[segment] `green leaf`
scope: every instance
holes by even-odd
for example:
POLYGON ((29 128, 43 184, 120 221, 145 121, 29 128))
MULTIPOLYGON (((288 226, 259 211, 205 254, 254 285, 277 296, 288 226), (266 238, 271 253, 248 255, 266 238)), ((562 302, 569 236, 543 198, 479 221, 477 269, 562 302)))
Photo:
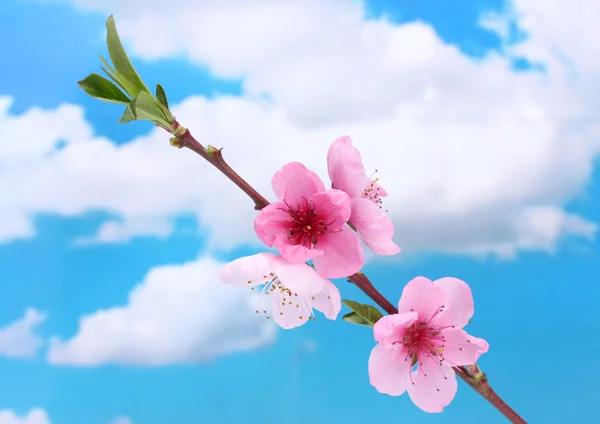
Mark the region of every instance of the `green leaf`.
POLYGON ((134 97, 138 91, 126 78, 113 69, 107 61, 99 54, 100 61, 101 60, 105 67, 101 67, 104 72, 118 85, 131 96, 134 97))
POLYGON ((107 36, 107 44, 110 58, 117 72, 133 85, 135 92, 129 92, 134 98, 140 92, 150 92, 136 71, 129 59, 124 49, 119 37, 114 19, 115 18, 111 15, 106 22, 107 36))
POLYGON ((117 103, 129 104, 131 100, 113 83, 100 75, 93 73, 77 83, 85 92, 91 96, 105 101, 117 103))
POLYGON ((165 91, 161 85, 157 83, 156 90, 156 97, 160 105, 161 109, 163 109, 164 114, 168 122, 171 123, 175 120, 169 109, 168 103, 165 91))
POLYGON ((132 121, 136 119, 133 110, 132 110, 130 105, 128 105, 124 113, 121 118, 120 117, 119 123, 127 123, 132 121))
POLYGON ((137 120, 148 120, 161 123, 169 127, 171 123, 167 121, 164 111, 157 102, 152 95, 146 92, 140 92, 133 102, 132 108, 137 120))
POLYGON ((356 324, 373 327, 376 322, 383 316, 381 312, 376 308, 370 305, 363 304, 350 300, 343 300, 343 303, 349 308, 354 311, 342 317, 343 320, 356 324))
POLYGON ((161 104, 166 108, 168 109, 169 108, 167 99, 166 94, 163 88, 160 84, 157 83, 156 88, 156 97, 161 104))
POLYGON ((342 317, 343 320, 351 323, 365 326, 369 327, 373 327, 373 324, 369 322, 355 312, 350 312, 342 317))
POLYGON ((124 123, 134 120, 146 120, 160 124, 166 127, 170 127, 171 123, 169 119, 161 105, 157 103, 157 102, 152 95, 146 92, 140 92, 136 98, 129 104, 119 122, 124 123))

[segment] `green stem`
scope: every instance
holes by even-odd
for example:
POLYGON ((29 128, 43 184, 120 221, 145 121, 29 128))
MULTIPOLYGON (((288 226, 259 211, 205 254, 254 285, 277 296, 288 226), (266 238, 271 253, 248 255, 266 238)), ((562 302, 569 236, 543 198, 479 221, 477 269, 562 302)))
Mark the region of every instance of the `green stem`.
MULTIPOLYGON (((171 133, 176 136, 171 139, 171 143, 178 148, 186 147, 198 154, 218 169, 251 198, 254 202, 256 210, 260 210, 269 205, 268 201, 230 167, 222 157, 221 149, 217 149, 209 145, 206 149, 190 134, 189 130, 182 128, 176 120, 171 133)), ((514 424, 528 424, 497 395, 490 386, 487 380, 487 376, 482 372, 476 364, 459 367, 454 367, 456 374, 489 402, 500 412, 514 424)), ((371 283, 364 273, 359 272, 347 278, 389 314, 394 314, 398 312, 395 306, 388 301, 371 283)))

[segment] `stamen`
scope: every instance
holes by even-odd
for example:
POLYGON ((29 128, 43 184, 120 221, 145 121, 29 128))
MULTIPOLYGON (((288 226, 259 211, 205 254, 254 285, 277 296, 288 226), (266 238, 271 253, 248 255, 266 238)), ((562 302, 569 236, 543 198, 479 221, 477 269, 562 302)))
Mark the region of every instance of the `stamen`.
MULTIPOLYGON (((426 359, 437 361, 441 367, 444 360, 445 339, 440 330, 442 329, 432 325, 433 319, 444 310, 445 306, 441 305, 426 321, 415 322, 410 327, 406 328, 401 340, 394 341, 393 344, 402 344, 407 351, 405 361, 411 360, 411 368, 418 364, 419 371, 426 359)), ((424 372, 424 377, 428 376, 424 372)))
MULTIPOLYGON (((296 293, 294 293, 284 285, 277 275, 270 273, 270 279, 266 279, 265 283, 262 286, 259 296, 259 306, 255 313, 264 313, 267 319, 270 319, 272 315, 271 310, 272 310, 273 302, 281 302, 281 307, 284 307, 295 304, 292 299, 296 300, 296 308, 300 309, 301 305, 304 311, 310 311, 308 318, 310 320, 315 320, 313 308, 309 300, 306 296, 300 296, 296 293), (277 294, 281 295, 280 300, 271 299, 273 295, 277 295, 277 294)), ((285 314, 282 309, 279 314, 280 316, 285 314)), ((292 309, 288 309, 287 313, 293 310, 292 309)), ((302 315, 299 319, 304 319, 302 315)), ((255 290, 253 286, 251 290, 255 290)))
POLYGON ((294 245, 302 245, 308 248, 314 248, 321 237, 331 231, 328 227, 335 222, 335 218, 330 222, 325 222, 319 211, 313 201, 303 198, 303 204, 293 207, 284 200, 286 207, 279 209, 288 214, 290 218, 285 224, 289 231, 288 238, 294 245))
POLYGON ((380 187, 376 186, 377 182, 380 181, 378 177, 373 179, 373 176, 378 172, 376 168, 374 173, 370 176, 368 178, 369 183, 368 183, 366 188, 363 190, 362 197, 367 199, 378 205, 381 210, 382 208, 382 200, 379 194, 380 190, 380 187))

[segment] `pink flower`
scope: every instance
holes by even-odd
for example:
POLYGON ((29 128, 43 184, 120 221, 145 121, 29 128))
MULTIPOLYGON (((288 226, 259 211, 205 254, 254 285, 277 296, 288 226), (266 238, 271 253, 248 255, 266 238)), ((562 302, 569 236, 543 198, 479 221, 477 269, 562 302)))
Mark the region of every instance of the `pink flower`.
POLYGON ((255 220, 255 230, 259 238, 269 247, 275 246, 285 260, 294 264, 313 260, 316 269, 323 277, 330 278, 346 277, 359 271, 364 262, 363 250, 358 237, 352 229, 345 225, 350 217, 351 212, 349 196, 342 191, 333 189, 327 190, 318 176, 300 163, 293 162, 284 166, 274 176, 272 180, 273 191, 280 201, 272 203, 261 211, 255 220))
POLYGON ((433 282, 423 277, 417 277, 408 283, 404 289, 398 307, 399 313, 382 317, 374 326, 374 337, 378 343, 371 352, 368 365, 371 384, 380 392, 395 396, 401 395, 407 390, 411 399, 418 407, 427 412, 441 412, 453 399, 457 390, 456 376, 452 367, 474 364, 482 353, 488 352, 489 345, 485 340, 470 336, 462 329, 469 321, 474 312, 474 306, 471 290, 465 282, 451 277, 443 278, 433 282))
POLYGON ((351 198, 351 216, 349 220, 354 226, 369 248, 380 255, 392 255, 402 251, 392 240, 394 229, 392 221, 381 208, 382 201, 381 197, 387 196, 386 191, 377 183, 377 179, 372 180, 366 176, 359 151, 353 146, 349 137, 343 136, 333 142, 328 153, 328 169, 333 188, 345 191, 351 198))
POLYGON ((283 328, 288 329, 300 326, 314 318, 313 308, 323 312, 328 319, 335 320, 341 309, 341 300, 339 291, 330 281, 322 277, 310 266, 304 263, 291 264, 287 262, 280 256, 270 253, 261 253, 254 255, 240 258, 224 266, 220 272, 220 277, 223 282, 241 287, 247 287, 253 290, 258 286, 263 286, 261 291, 263 307, 255 312, 265 314, 283 328))

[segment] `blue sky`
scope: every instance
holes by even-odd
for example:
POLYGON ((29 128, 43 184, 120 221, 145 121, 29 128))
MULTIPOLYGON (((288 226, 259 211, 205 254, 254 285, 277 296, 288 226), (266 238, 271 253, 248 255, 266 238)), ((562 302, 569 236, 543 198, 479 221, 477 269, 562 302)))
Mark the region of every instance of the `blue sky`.
MULTIPOLYGON (((314 96, 290 92, 287 87, 302 83, 280 69, 291 63, 320 63, 316 52, 326 48, 307 42, 294 57, 251 45, 262 40, 254 33, 248 36, 246 49, 269 58, 268 66, 238 62, 227 56, 239 50, 220 38, 209 39, 214 51, 184 34, 168 25, 163 34, 168 41, 183 40, 181 46, 152 53, 145 20, 157 11, 143 11, 137 19, 127 7, 113 3, 115 16, 139 73, 151 84, 160 81, 179 114, 193 133, 212 138, 264 189, 269 183, 244 154, 244 145, 269 133, 269 121, 278 125, 263 162, 269 176, 297 153, 325 164, 326 140, 308 150, 286 141, 307 133, 324 140, 332 134, 355 136, 366 163, 384 175, 394 162, 369 145, 365 133, 376 137, 402 118, 385 115, 413 103, 426 119, 440 119, 439 128, 418 119, 397 137, 409 139, 399 152, 420 162, 419 168, 447 169, 453 176, 439 178, 439 205, 430 188, 416 189, 420 176, 395 180, 389 170, 385 188, 398 184, 403 199, 393 203, 397 242, 405 251, 396 257, 369 261, 363 270, 394 304, 407 281, 420 274, 432 279, 453 275, 471 284, 477 308, 468 333, 487 339, 491 348, 479 361, 493 388, 531 423, 597 422, 596 400, 600 366, 594 355, 600 348, 597 307, 600 246, 594 236, 595 223, 600 222, 600 181, 598 132, 576 131, 569 117, 580 115, 599 101, 570 88, 571 81, 520 66, 529 61, 559 67, 543 50, 557 47, 581 69, 577 90, 592 87, 600 69, 578 41, 579 31, 572 26, 573 37, 549 37, 548 46, 539 46, 546 27, 512 28, 509 40, 481 25, 479 17, 488 12, 507 13, 501 1, 415 2, 367 1, 361 22, 388 17, 390 27, 403 28, 419 20, 414 33, 403 34, 407 66, 416 68, 397 77, 377 62, 365 70, 370 88, 401 90, 379 105, 376 97, 356 100, 344 83, 306 73, 308 87, 314 87, 314 96), (476 169, 486 151, 464 141, 475 134, 500 136, 489 149, 506 142, 498 154, 501 173, 462 176, 461 170, 476 169), (339 115, 314 119, 309 111, 330 100, 341 104, 339 115), (443 135, 411 157, 411 135, 443 135), (440 109, 414 100, 431 85, 442 97, 440 109), (539 43, 522 49, 511 45, 519 31, 539 43), (516 105, 543 113, 512 118, 516 105), (228 96, 236 102, 234 107, 217 103, 228 96), (259 94, 267 94, 272 104, 263 106, 259 94), (432 28, 437 48, 422 27, 432 28), (184 103, 193 95, 207 103, 184 103), (274 114, 257 115, 261 107, 274 114), (331 83, 331 94, 320 91, 331 83), (518 119, 533 119, 524 127, 518 119), (424 59, 419 53, 437 51, 424 59)), ((47 315, 31 335, 0 338, 0 410, 12 410, 23 421, 4 421, 0 412, 0 424, 46 424, 24 418, 34 407, 43 409, 53 424, 107 424, 126 416, 134 424, 193 423, 347 423, 396 421, 426 423, 503 423, 503 417, 461 381, 456 399, 440 414, 425 414, 406 395, 396 398, 380 394, 368 382, 367 360, 374 343, 369 329, 323 319, 263 340, 260 347, 205 357, 203 343, 226 343, 243 322, 256 332, 265 327, 232 308, 215 322, 198 312, 189 321, 173 312, 178 307, 155 296, 146 301, 150 322, 135 314, 137 326, 163 325, 151 345, 168 343, 168 333, 200 343, 187 361, 173 349, 163 364, 144 365, 144 349, 130 357, 116 329, 123 321, 97 321, 102 334, 90 332, 58 363, 47 358, 53 336, 66 341, 83 332, 79 320, 100 310, 131 306, 130 291, 145 282, 156 267, 179 266, 207 257, 222 261, 265 250, 245 232, 238 235, 238 209, 246 208, 239 225, 252 223, 252 204, 208 171, 210 166, 186 151, 169 148, 167 135, 152 131, 148 123, 117 124, 120 107, 90 99, 75 83, 100 67, 97 54, 105 54, 104 22, 111 12, 89 2, 47 2, 9 0, 1 5, 5 23, 0 27, 1 70, 0 95, 12 98, 7 120, 23 119, 24 133, 3 132, 0 111, 0 157, 0 207, 5 208, 7 226, 0 225, 0 329, 20 320, 28 307, 47 315), (28 162, 17 143, 36 146, 47 138, 54 146, 68 138, 69 161, 53 151, 28 162), (84 115, 54 123, 27 114, 34 108, 51 111, 66 103, 78 106, 84 115), (97 165, 76 158, 75 153, 94 144, 129 146, 131 151, 102 149, 84 158, 97 158, 97 165), (98 229, 108 222, 124 222, 115 240, 102 240, 98 229), (172 174, 180 169, 193 184, 185 190, 175 185, 172 174), (33 224, 33 233, 4 230, 22 219, 33 224), (97 358, 89 346, 102 349, 114 342, 115 349, 97 358), (27 353, 10 354, 14 343, 25 343, 27 353), (143 187, 135 182, 168 180, 169 184, 143 187), (139 163, 132 159, 141 146, 146 155, 139 163), (303 352, 297 369, 292 365, 296 352, 303 352), (85 357, 97 362, 80 365, 77 358, 85 357), (217 196, 203 203, 206 192, 217 196), (165 164, 176 156, 181 163, 165 164), (40 122, 53 126, 47 132, 40 122)), ((358 290, 339 279, 342 297, 367 302, 358 290)), ((213 274, 198 275, 201 295, 220 283, 213 274)), ((518 0, 513 6, 529 16, 542 13, 518 0)), ((215 16, 231 27, 236 8, 215 16)), ((546 12, 547 22, 560 22, 563 11, 546 12)), ((324 13, 346 13, 340 0, 324 13)), ((186 2, 177 1, 182 14, 186 14, 186 2)), ((381 144, 395 150, 395 139, 381 144)), ((569 22, 582 17, 574 10, 569 22)))

